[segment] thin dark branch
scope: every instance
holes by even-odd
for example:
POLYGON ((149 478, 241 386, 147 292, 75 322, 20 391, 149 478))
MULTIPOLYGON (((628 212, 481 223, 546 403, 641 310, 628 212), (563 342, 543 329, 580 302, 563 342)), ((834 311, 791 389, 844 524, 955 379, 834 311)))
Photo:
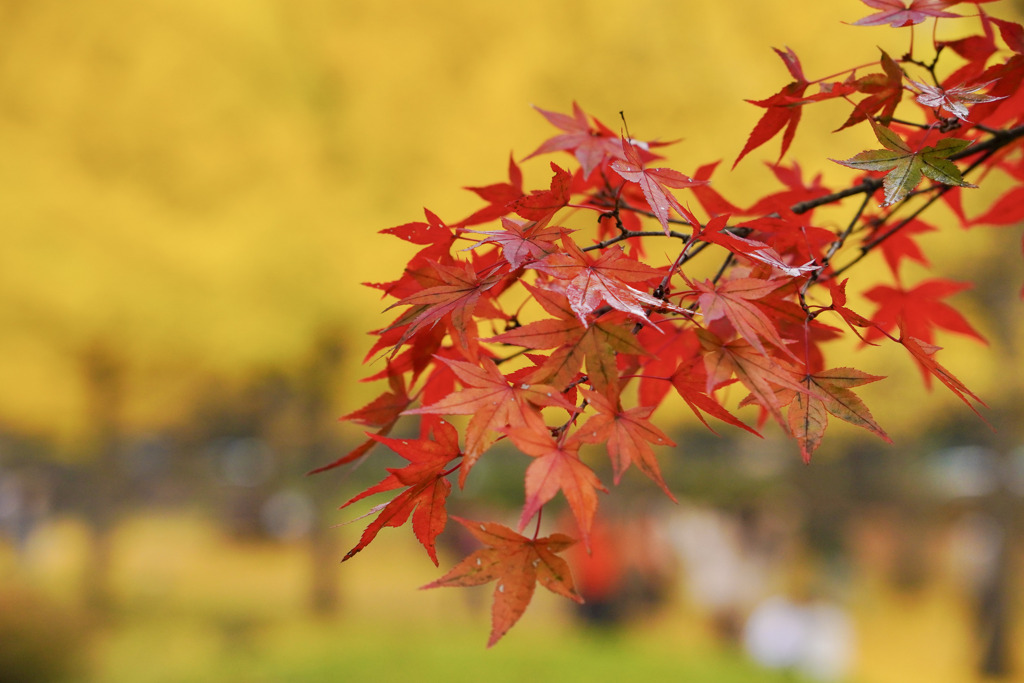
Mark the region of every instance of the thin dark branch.
POLYGON ((691 237, 685 234, 674 231, 670 231, 668 235, 663 231, 632 231, 626 230, 616 236, 609 238, 601 242, 581 248, 583 252, 594 250, 603 249, 618 243, 632 238, 645 237, 663 237, 668 236, 686 241, 691 237))
POLYGON ((821 275, 828 266, 831 260, 854 231, 869 203, 872 194, 867 193, 857 211, 844 230, 832 243, 823 258, 818 269, 813 272, 800 290, 801 304, 805 311, 808 311, 804 298, 808 289, 816 282, 820 279, 821 275))
POLYGON ((882 186, 883 182, 881 178, 869 178, 862 182, 844 190, 820 197, 795 204, 790 207, 790 210, 797 214, 803 214, 815 208, 837 202, 847 197, 864 193, 869 196, 882 186))

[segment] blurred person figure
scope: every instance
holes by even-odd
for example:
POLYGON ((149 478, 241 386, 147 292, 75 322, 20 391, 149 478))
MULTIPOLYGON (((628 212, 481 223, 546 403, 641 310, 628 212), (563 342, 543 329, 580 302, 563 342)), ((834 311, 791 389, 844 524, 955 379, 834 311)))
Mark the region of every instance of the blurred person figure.
POLYGON ((636 616, 649 614, 666 601, 673 578, 674 564, 663 539, 658 538, 656 521, 647 514, 611 520, 595 520, 590 539, 590 552, 581 542, 571 547, 567 556, 570 562, 576 587, 585 602, 577 607, 577 613, 587 623, 605 626, 615 625, 636 616))
POLYGON ((47 482, 38 476, 34 477, 22 472, 0 472, 0 534, 9 538, 19 555, 23 555, 33 532, 50 511, 50 494, 47 482))
POLYGON ((760 603, 751 614, 744 627, 743 642, 746 651, 755 662, 766 668, 793 671, 818 681, 835 681, 844 678, 850 666, 854 648, 854 635, 850 617, 837 605, 822 600, 801 604, 780 596, 773 596, 760 603))
POLYGON ((1008 599, 1008 583, 1010 579, 1007 566, 1010 561, 1007 531, 1002 522, 993 515, 980 512, 968 512, 958 518, 953 528, 949 554, 954 572, 970 597, 974 610, 975 631, 980 651, 979 674, 996 677, 1009 675, 1011 668, 1010 633, 1011 606, 1008 599))
POLYGON ((670 520, 667 530, 670 544, 681 561, 688 595, 693 604, 709 613, 717 635, 728 643, 737 643, 741 636, 745 616, 765 594, 780 571, 782 556, 781 537, 755 512, 749 509, 737 515, 710 508, 689 507, 681 510, 670 520))
POLYGON ((575 544, 570 551, 571 564, 576 589, 585 601, 577 607, 578 614, 585 622, 597 625, 610 625, 618 623, 624 615, 620 597, 625 584, 626 566, 622 549, 616 540, 610 524, 602 520, 595 520, 591 532, 589 554, 582 543, 575 544))

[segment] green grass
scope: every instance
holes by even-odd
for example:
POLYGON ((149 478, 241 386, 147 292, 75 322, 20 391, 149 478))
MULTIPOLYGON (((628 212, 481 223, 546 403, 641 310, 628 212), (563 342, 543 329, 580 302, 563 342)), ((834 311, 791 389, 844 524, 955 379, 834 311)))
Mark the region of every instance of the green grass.
MULTIPOLYGON (((675 680, 715 683, 794 680, 757 669, 740 654, 717 645, 697 617, 676 606, 615 632, 582 628, 569 611, 571 603, 540 589, 524 618, 494 647, 488 650, 490 588, 416 590, 444 570, 433 567, 406 533, 383 534, 373 548, 347 564, 333 566, 339 582, 340 605, 336 615, 316 617, 305 607, 311 559, 303 546, 229 542, 201 517, 174 515, 130 519, 118 529, 113 577, 118 602, 113 612, 88 626, 87 670, 74 683, 309 683, 345 681, 488 682, 675 680)), ((69 521, 48 530, 39 544, 48 549, 30 574, 37 586, 73 610, 84 541, 81 526, 69 521)))
MULTIPOLYGON (((72 683, 314 683, 331 681, 504 682, 663 680, 715 683, 796 681, 792 675, 759 670, 739 651, 723 645, 709 631, 707 617, 677 601, 613 633, 584 628, 572 617, 570 602, 539 589, 522 620, 494 647, 488 650, 490 588, 416 590, 441 575, 456 558, 442 557, 440 569, 433 566, 407 530, 385 530, 372 547, 351 561, 329 567, 337 582, 341 602, 335 615, 317 617, 306 608, 312 559, 305 546, 231 541, 200 515, 174 514, 130 518, 118 527, 112 575, 116 596, 116 609, 102 619, 74 619, 81 594, 78 584, 87 542, 81 525, 67 519, 39 533, 23 566, 0 546, 0 587, 22 583, 66 612, 62 623, 86 625, 76 634, 49 627, 39 617, 30 622, 44 657, 59 658, 86 637, 86 668, 72 683)), ((897 594, 865 573, 856 587, 853 616, 856 621, 858 659, 852 680, 874 683, 903 683, 908 680, 955 683, 973 680, 973 639, 959 595, 941 584, 912 595, 897 594)), ((338 527, 338 559, 362 530, 357 526, 338 527)))
POLYGON ((487 632, 459 618, 452 622, 386 620, 357 622, 347 618, 329 621, 296 618, 273 623, 177 618, 160 622, 135 619, 103 635, 103 652, 94 679, 95 683, 213 683, 258 683, 284 681, 312 683, 341 681, 504 682, 585 680, 594 682, 632 680, 651 681, 668 680, 701 681, 720 683, 793 680, 783 676, 767 674, 744 661, 741 657, 713 647, 693 646, 664 633, 646 637, 643 629, 619 635, 570 629, 536 628, 510 636, 490 650, 483 648, 487 632))

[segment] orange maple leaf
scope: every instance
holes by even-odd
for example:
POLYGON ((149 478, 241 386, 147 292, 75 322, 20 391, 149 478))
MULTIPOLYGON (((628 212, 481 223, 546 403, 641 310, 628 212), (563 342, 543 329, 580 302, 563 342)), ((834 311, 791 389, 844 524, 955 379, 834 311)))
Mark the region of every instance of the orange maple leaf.
POLYGON ((688 209, 681 204, 668 188, 686 188, 706 185, 709 181, 695 179, 668 168, 646 168, 635 145, 625 138, 621 138, 622 149, 625 160, 616 160, 611 163, 611 168, 627 181, 638 183, 651 210, 662 226, 666 236, 670 233, 669 223, 670 209, 674 209, 688 224, 695 227, 701 224, 688 209))
POLYGON ((890 444, 890 439, 883 429, 879 426, 862 400, 852 392, 852 388, 877 381, 884 378, 846 367, 826 370, 807 375, 802 381, 809 393, 793 392, 788 400, 783 399, 782 403, 789 403, 788 422, 792 434, 798 441, 804 462, 809 462, 812 454, 820 444, 827 426, 829 413, 845 421, 871 431, 890 444))
POLYGON ((348 560, 368 545, 385 526, 402 527, 412 514, 414 533, 434 563, 438 564, 435 543, 436 536, 444 529, 447 519, 445 503, 452 486, 446 478, 450 471, 449 464, 460 455, 457 429, 442 420, 434 428, 429 438, 414 440, 392 438, 371 434, 372 439, 386 445, 411 463, 406 468, 388 468, 389 476, 347 501, 342 508, 371 495, 404 487, 408 487, 387 504, 383 505, 374 521, 368 525, 356 546, 347 553, 342 561, 348 560))
POLYGON ((576 591, 568 564, 556 555, 574 544, 575 540, 563 534, 554 534, 548 537, 529 539, 500 524, 476 522, 452 516, 486 546, 466 557, 441 578, 421 588, 476 586, 498 580, 493 595, 492 628, 487 647, 493 646, 520 618, 531 601, 537 581, 549 590, 579 603, 584 601, 576 591))
POLYGON ((706 388, 709 393, 724 382, 730 381, 733 375, 750 391, 755 402, 770 413, 779 425, 787 430, 787 422, 783 417, 781 410, 785 405, 777 394, 779 388, 786 388, 807 394, 807 389, 800 382, 802 375, 791 363, 777 357, 761 354, 745 339, 736 339, 726 342, 708 330, 697 329, 697 334, 705 351, 704 360, 708 378, 706 388))
POLYGON ((694 289, 699 293, 698 300, 706 324, 719 319, 726 319, 734 331, 747 341, 763 355, 767 355, 762 339, 770 343, 787 354, 791 355, 770 316, 753 302, 765 297, 789 282, 785 280, 767 280, 756 278, 735 278, 717 282, 708 280, 703 283, 693 283, 694 289))
POLYGON ((464 486, 467 475, 482 453, 490 447, 506 427, 524 427, 530 415, 538 415, 535 406, 558 406, 571 411, 575 408, 553 387, 542 384, 510 383, 491 359, 481 358, 481 365, 439 357, 438 359, 448 365, 464 386, 462 390, 454 392, 432 405, 406 411, 402 414, 473 415, 466 430, 466 447, 460 475, 460 487, 464 486))
POLYGON ((564 291, 574 312, 584 326, 589 325, 589 319, 603 304, 624 312, 650 325, 645 308, 686 314, 688 312, 664 300, 633 287, 630 283, 650 283, 663 278, 663 272, 627 256, 621 248, 610 248, 595 259, 586 254, 566 235, 563 239, 564 252, 553 254, 529 266, 560 280, 567 281, 564 291))
POLYGON ((623 313, 612 311, 599 316, 587 326, 577 318, 567 298, 560 293, 523 283, 545 310, 557 317, 532 322, 483 340, 520 346, 531 349, 555 349, 532 375, 530 381, 563 386, 573 381, 584 362, 589 382, 601 391, 617 390, 619 376, 616 360, 616 352, 643 355, 647 353, 632 332, 634 324, 628 323, 623 313))
POLYGON ((614 482, 618 485, 622 475, 630 464, 634 464, 660 487, 672 500, 677 501, 665 483, 651 444, 673 447, 675 443, 647 419, 654 411, 654 406, 643 406, 625 410, 598 392, 581 387, 581 392, 598 413, 587 420, 578 432, 583 440, 593 443, 606 443, 606 447, 613 464, 614 482))
POLYGON ((577 452, 583 441, 575 437, 560 438, 557 442, 540 418, 531 420, 527 427, 511 428, 504 430, 518 449, 535 459, 526 470, 525 481, 526 501, 519 522, 520 532, 539 510, 560 491, 564 494, 578 524, 584 542, 589 548, 589 537, 593 519, 598 503, 596 490, 607 491, 591 468, 581 461, 577 452))

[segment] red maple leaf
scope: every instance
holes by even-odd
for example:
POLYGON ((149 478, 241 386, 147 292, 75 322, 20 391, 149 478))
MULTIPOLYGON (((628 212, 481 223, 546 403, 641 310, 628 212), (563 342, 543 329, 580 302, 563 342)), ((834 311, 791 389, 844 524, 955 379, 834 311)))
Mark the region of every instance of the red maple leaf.
POLYGON ((677 501, 665 483, 651 444, 674 447, 674 443, 648 419, 654 411, 654 407, 639 407, 625 410, 617 403, 613 403, 597 392, 582 388, 581 392, 598 413, 587 420, 579 431, 584 441, 595 443, 605 443, 613 468, 615 485, 619 483, 623 474, 630 464, 634 464, 660 487, 672 500, 677 501))
POLYGON ((586 113, 573 101, 573 116, 545 110, 535 107, 550 123, 565 132, 546 141, 525 159, 544 153, 564 150, 573 154, 581 165, 583 177, 589 178, 594 169, 598 168, 607 158, 621 157, 617 135, 597 120, 593 118, 593 126, 588 122, 586 113))
POLYGON ((487 243, 500 244, 503 256, 513 269, 517 269, 527 263, 541 259, 557 250, 556 242, 563 234, 571 231, 555 226, 548 226, 546 221, 522 223, 507 217, 501 217, 502 230, 482 231, 469 230, 465 231, 487 236, 469 248, 475 248, 487 243))
POLYGON ((858 329, 875 328, 876 324, 846 306, 847 300, 846 287, 849 279, 845 279, 838 283, 831 279, 826 282, 830 292, 832 303, 826 310, 831 310, 837 313, 847 325, 865 344, 876 345, 864 337, 858 329))
MULTIPOLYGON (((935 328, 940 328, 975 338, 983 343, 988 343, 960 313, 939 300, 970 288, 969 284, 956 282, 946 279, 931 279, 923 282, 908 291, 899 284, 895 287, 880 285, 869 290, 864 296, 877 303, 879 307, 871 318, 875 325, 886 332, 892 332, 898 327, 905 330, 906 334, 929 343, 933 342, 935 328)), ((883 335, 878 329, 869 329, 866 337, 869 341, 879 338, 883 335)))
POLYGON ((419 259, 436 262, 443 257, 447 257, 455 238, 455 234, 451 226, 445 225, 443 221, 431 211, 423 209, 428 222, 413 222, 381 230, 380 234, 390 234, 411 243, 425 246, 426 247, 410 260, 419 259))
POLYGON ((785 429, 788 425, 780 410, 787 405, 780 400, 779 389, 790 389, 799 392, 807 391, 801 383, 802 375, 793 364, 776 357, 763 354, 744 339, 723 340, 715 334, 705 329, 698 329, 697 334, 706 353, 703 357, 707 376, 706 389, 708 393, 734 377, 742 383, 751 393, 753 400, 770 414, 785 429))
POLYGON ((566 206, 570 202, 572 177, 569 172, 553 163, 550 163, 551 168, 554 174, 548 190, 535 191, 512 202, 508 207, 525 219, 542 222, 546 222, 560 209, 566 206))
POLYGON ((348 560, 368 545, 385 526, 396 527, 403 526, 411 514, 414 534, 425 548, 432 561, 437 565, 435 538, 446 526, 447 516, 445 503, 452 486, 445 477, 451 472, 448 465, 460 455, 457 430, 445 421, 437 423, 429 438, 414 440, 390 438, 374 434, 370 438, 386 445, 411 463, 403 468, 387 468, 390 474, 380 482, 357 495, 344 504, 342 508, 371 495, 404 487, 408 487, 383 507, 373 522, 368 525, 356 546, 345 555, 343 561, 348 560))
POLYGON ((713 432, 702 412, 729 424, 747 431, 757 436, 761 436, 758 432, 744 423, 727 410, 709 394, 707 373, 701 355, 694 354, 689 360, 680 363, 670 378, 673 387, 700 421, 713 432))
POLYGON ((763 355, 767 355, 762 339, 787 352, 786 345, 768 314, 759 308, 754 302, 765 297, 786 284, 787 280, 766 280, 755 278, 738 278, 716 282, 690 283, 699 294, 698 301, 706 324, 719 319, 727 320, 735 332, 745 339, 763 355))
POLYGON ((574 544, 575 540, 563 534, 557 533, 546 537, 529 539, 500 524, 476 522, 452 516, 486 546, 466 557, 441 578, 422 587, 426 589, 441 587, 462 587, 477 586, 494 581, 498 582, 493 594, 492 627, 488 643, 489 648, 499 641, 524 613, 532 598, 537 582, 549 590, 579 603, 584 601, 576 591, 568 564, 556 555, 574 544))
POLYGON ((763 197, 742 213, 759 216, 758 220, 770 219, 774 213, 794 215, 790 209, 793 205, 829 194, 829 190, 822 182, 822 174, 818 173, 808 181, 803 177, 803 171, 798 162, 792 160, 789 164, 768 165, 775 178, 787 188, 763 197))
POLYGON ((567 385, 574 379, 581 367, 585 363, 588 381, 600 391, 617 391, 619 377, 616 361, 616 352, 642 355, 646 352, 632 332, 633 326, 621 312, 609 312, 596 318, 586 326, 577 318, 566 297, 562 293, 522 283, 545 310, 555 317, 528 323, 483 341, 510 344, 530 349, 555 349, 532 374, 528 381, 563 386, 567 385))
MULTIPOLYGON (((387 435, 394 426, 404 410, 411 404, 412 400, 408 395, 403 375, 395 365, 388 363, 386 371, 390 391, 385 392, 363 407, 340 418, 341 421, 350 421, 367 426, 378 427, 377 435, 382 436, 387 435)), ((373 436, 347 454, 327 464, 311 470, 308 474, 320 473, 359 459, 368 453, 378 441, 373 436)))
POLYGON ((910 26, 923 22, 929 17, 948 18, 960 18, 961 15, 946 12, 943 8, 953 4, 948 0, 912 0, 908 6, 901 0, 860 0, 865 4, 881 11, 858 20, 852 25, 867 26, 877 26, 887 24, 895 28, 910 26))
POLYGON ((705 185, 708 181, 695 179, 668 168, 646 168, 636 147, 623 136, 621 143, 625 159, 612 161, 611 168, 626 180, 639 185, 652 211, 658 219, 666 234, 670 233, 669 223, 670 209, 674 209, 690 226, 698 226, 699 222, 688 209, 683 206, 672 194, 669 188, 685 188, 705 185))
POLYGON ((936 377, 971 409, 975 414, 984 419, 969 399, 971 399, 984 406, 986 404, 949 371, 935 360, 934 354, 942 348, 913 337, 901 335, 899 341, 912 355, 924 374, 926 385, 931 386, 931 377, 936 377))
POLYGON ((595 259, 582 251, 566 237, 563 241, 564 252, 557 253, 529 266, 561 280, 567 280, 565 294, 574 312, 584 326, 589 325, 589 318, 602 304, 631 315, 640 320, 649 323, 645 306, 653 310, 663 310, 686 314, 685 310, 633 287, 628 283, 649 283, 664 276, 662 272, 626 255, 622 248, 608 248, 595 259))
POLYGON ((482 295, 501 280, 500 276, 494 273, 480 277, 470 263, 461 263, 449 266, 438 262, 434 268, 442 283, 412 294, 389 306, 387 310, 399 306, 411 306, 386 330, 405 328, 394 347, 394 351, 421 330, 431 327, 443 318, 448 318, 456 339, 471 355, 475 355, 475 323, 473 317, 474 308, 482 295))
MULTIPOLYGON (((893 275, 898 277, 900 263, 906 258, 926 266, 931 265, 915 240, 913 236, 935 231, 935 227, 919 219, 914 218, 899 227, 898 231, 886 236, 879 246, 886 261, 893 275)), ((872 234, 870 238, 872 240, 879 236, 878 232, 886 229, 890 226, 879 226, 879 230, 872 234)), ((870 224, 870 219, 866 220, 870 224)))
POLYGON ((750 103, 766 109, 748 138, 744 147, 733 164, 733 169, 748 154, 768 141, 784 129, 778 160, 784 156, 793 139, 802 114, 802 105, 808 101, 803 95, 809 83, 803 74, 799 60, 793 51, 789 49, 785 51, 774 49, 778 54, 795 80, 785 86, 777 94, 762 100, 746 100, 750 103))
POLYGON ((593 518, 598 504, 597 490, 606 491, 591 468, 581 461, 578 451, 582 441, 576 436, 566 437, 564 432, 557 441, 543 422, 537 419, 528 422, 526 427, 505 429, 505 432, 520 451, 535 458, 526 470, 525 481, 526 500, 519 522, 519 531, 523 529, 545 504, 561 491, 565 497, 575 518, 585 545, 589 546, 589 539, 593 518))
POLYGON ((470 187, 464 188, 473 192, 486 201, 488 205, 454 225, 459 227, 463 227, 485 223, 503 216, 509 212, 509 204, 519 199, 524 195, 522 173, 510 155, 509 164, 509 183, 498 183, 480 187, 470 187))
POLYGON ((507 427, 524 427, 529 417, 538 415, 535 406, 559 406, 571 412, 575 407, 567 402, 555 388, 547 385, 512 383, 500 372, 493 361, 484 358, 477 364, 444 358, 438 358, 448 365, 465 387, 433 404, 404 412, 413 414, 473 415, 466 430, 466 446, 460 474, 460 487, 464 485, 467 475, 482 453, 489 448, 507 427))
POLYGON ((1024 221, 1024 187, 1018 185, 1009 190, 992 204, 990 208, 971 222, 975 224, 1004 225, 1014 225, 1024 221))
POLYGON ((711 186, 710 178, 720 161, 716 161, 699 167, 695 172, 693 178, 707 183, 693 186, 693 192, 706 213, 713 217, 722 214, 737 214, 742 213, 741 209, 726 199, 711 186))
MULTIPOLYGON (((815 259, 799 265, 794 265, 786 261, 784 257, 773 247, 762 241, 722 231, 715 234, 709 233, 702 233, 699 238, 725 247, 737 255, 741 255, 753 261, 765 264, 782 273, 791 277, 799 277, 820 268, 815 259)), ((762 224, 767 221, 778 221, 779 219, 765 217, 756 221, 762 224)), ((755 221, 744 225, 753 225, 755 221)))
MULTIPOLYGON (((1024 27, 1014 22, 999 19, 992 17, 987 19, 997 25, 1004 41, 1010 49, 1019 54, 1024 53, 1024 27)), ((985 0, 989 2, 994 0, 985 0)))

